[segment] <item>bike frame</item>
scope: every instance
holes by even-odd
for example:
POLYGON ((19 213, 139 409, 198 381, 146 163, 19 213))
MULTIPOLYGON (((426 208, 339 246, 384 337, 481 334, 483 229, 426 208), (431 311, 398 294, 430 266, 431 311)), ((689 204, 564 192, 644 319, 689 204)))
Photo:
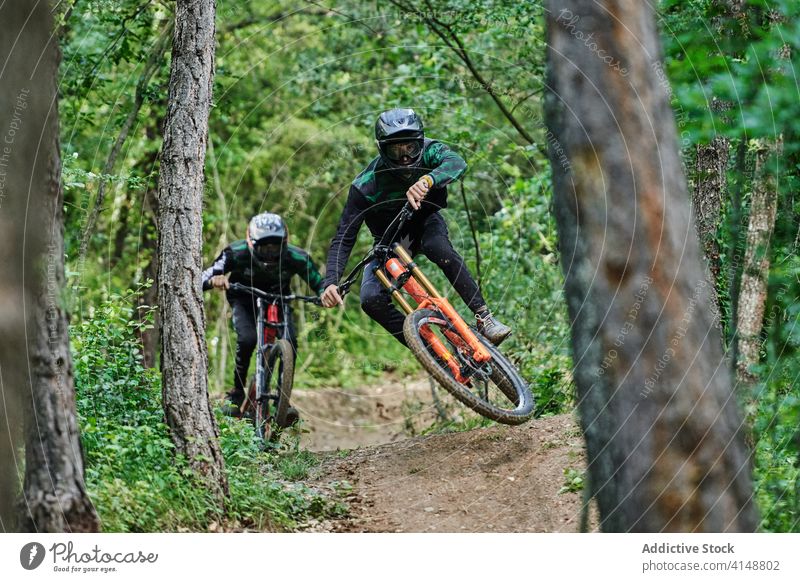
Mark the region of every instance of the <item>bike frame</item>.
MULTIPOLYGON (((449 301, 439 293, 417 265, 408 251, 400 243, 392 242, 413 212, 407 203, 398 215, 399 223, 388 245, 383 244, 386 235, 353 270, 339 289, 346 293, 358 272, 374 259, 378 257, 379 263, 372 271, 407 315, 418 309, 432 309, 443 314, 454 329, 443 329, 443 333, 453 344, 469 353, 475 362, 481 364, 491 360, 491 355, 449 301), (400 291, 402 289, 418 304, 413 308, 400 291)), ((433 350, 447 365, 458 382, 465 384, 469 382, 469 376, 464 373, 457 359, 431 329, 427 327, 420 330, 420 335, 426 340, 433 350)))
MULTIPOLYGON (((256 385, 255 402, 261 402, 266 398, 272 398, 277 399, 278 395, 269 394, 267 390, 272 371, 268 376, 265 364, 270 351, 275 345, 277 340, 282 339, 286 336, 288 325, 288 319, 282 306, 296 300, 308 301, 319 305, 319 298, 311 296, 285 295, 267 293, 255 288, 235 283, 231 283, 231 290, 249 293, 256 298, 256 331, 257 337, 256 356, 256 385)), ((250 404, 250 395, 248 390, 241 408, 242 414, 250 404)))
POLYGON ((256 300, 257 309, 256 388, 255 401, 260 402, 269 396, 266 388, 269 383, 272 371, 268 377, 265 364, 270 349, 274 346, 277 339, 281 339, 285 336, 288 320, 283 317, 283 311, 277 303, 278 299, 267 300, 258 296, 256 300))

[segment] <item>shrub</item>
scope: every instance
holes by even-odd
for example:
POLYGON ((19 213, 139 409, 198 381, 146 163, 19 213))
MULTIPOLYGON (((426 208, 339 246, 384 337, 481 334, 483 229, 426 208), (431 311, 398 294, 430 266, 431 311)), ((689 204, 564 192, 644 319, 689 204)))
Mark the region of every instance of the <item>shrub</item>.
MULTIPOLYGON (((218 415, 220 438, 231 495, 222 514, 210 493, 195 479, 184 458, 176 454, 163 418, 160 378, 156 371, 144 367, 137 334, 148 324, 133 318, 131 297, 112 296, 88 319, 72 328, 72 341, 75 364, 77 408, 85 457, 87 488, 99 514, 105 531, 131 532, 233 529, 290 529, 309 517, 339 512, 342 508, 302 484, 290 482, 281 475, 278 465, 292 466, 292 458, 303 454, 296 450, 262 451, 254 432, 248 423, 218 415)), ((307 467, 311 462, 306 455, 294 465, 307 467)))

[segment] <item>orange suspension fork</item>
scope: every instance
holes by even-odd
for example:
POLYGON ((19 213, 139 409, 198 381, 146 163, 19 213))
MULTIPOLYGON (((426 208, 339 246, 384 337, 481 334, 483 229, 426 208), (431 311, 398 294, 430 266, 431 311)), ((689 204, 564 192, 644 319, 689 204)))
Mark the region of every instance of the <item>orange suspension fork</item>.
MULTIPOLYGON (((415 280, 414 276, 410 276, 402 287, 418 304, 417 309, 422 309, 430 307, 434 307, 438 309, 445 303, 445 312, 449 304, 444 298, 432 296, 415 280)), ((386 268, 395 280, 408 271, 398 260, 393 258, 387 261, 386 268)), ((443 333, 451 339, 455 344, 466 348, 467 345, 464 340, 451 330, 444 329, 443 333)), ((400 293, 395 290, 392 295, 402 305, 407 314, 413 311, 400 293)), ((427 341, 434 337, 433 344, 440 342, 428 328, 424 328, 419 332, 427 341)), ((386 279, 385 285, 388 289, 392 285, 384 274, 378 271, 380 280, 386 279)), ((445 354, 436 353, 441 356, 445 354)))
MULTIPOLYGON (((456 380, 463 383, 468 380, 462 376, 458 361, 430 328, 426 326, 420 329, 420 334, 431 347, 435 354, 447 364, 456 380)), ((375 274, 385 288, 390 289, 392 297, 398 302, 407 315, 415 310, 406 300, 396 287, 380 269, 376 269, 375 274)), ((430 298, 423 288, 415 281, 413 277, 409 277, 403 287, 418 304, 418 308, 430 304, 430 298)), ((386 266, 387 270, 395 279, 408 272, 397 259, 393 258, 387 261, 386 266)))
POLYGON ((446 298, 442 297, 416 264, 410 255, 399 243, 394 243, 393 250, 403 263, 391 258, 387 263, 387 268, 394 278, 398 279, 392 270, 399 268, 403 271, 407 270, 413 275, 403 287, 421 304, 417 308, 425 308, 432 304, 444 314, 455 328, 458 333, 460 342, 465 342, 472 351, 473 357, 477 362, 485 362, 491 359, 490 354, 446 298), (419 294, 421 290, 424 294, 422 303, 416 298, 415 293, 419 294), (411 281, 415 281, 412 287, 407 287, 411 281), (389 264, 393 261, 399 264, 395 266, 389 264))

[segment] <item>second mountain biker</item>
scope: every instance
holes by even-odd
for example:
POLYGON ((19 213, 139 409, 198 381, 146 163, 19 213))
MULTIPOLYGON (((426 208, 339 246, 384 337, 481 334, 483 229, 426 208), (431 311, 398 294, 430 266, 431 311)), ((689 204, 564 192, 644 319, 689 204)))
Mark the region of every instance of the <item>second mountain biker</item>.
MULTIPOLYGON (((293 275, 299 275, 318 296, 323 290, 323 279, 308 253, 290 243, 288 229, 282 218, 274 213, 262 213, 252 218, 247 229, 247 238, 230 244, 220 254, 209 269, 203 272, 202 282, 204 290, 215 288, 227 290, 227 298, 233 312, 233 323, 237 335, 236 364, 233 389, 227 393, 230 404, 225 413, 238 417, 245 395, 245 385, 250 361, 257 342, 255 317, 256 307, 252 295, 237 293, 229 289, 229 284, 234 282, 257 288, 265 292, 288 295, 290 291, 290 281, 293 275), (230 272, 229 278, 224 276, 230 272)), ((288 303, 283 306, 283 315, 288 321, 288 339, 292 345, 294 356, 297 351, 294 323, 288 303)))

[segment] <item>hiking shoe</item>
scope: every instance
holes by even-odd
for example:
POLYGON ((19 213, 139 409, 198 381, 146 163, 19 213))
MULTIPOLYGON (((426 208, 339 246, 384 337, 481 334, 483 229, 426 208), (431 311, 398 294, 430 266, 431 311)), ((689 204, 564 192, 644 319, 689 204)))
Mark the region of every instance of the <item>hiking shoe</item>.
POLYGON ((478 331, 495 346, 499 346, 512 332, 511 328, 505 325, 492 316, 491 312, 485 311, 485 312, 476 314, 477 326, 478 331))
POLYGON ((299 421, 300 417, 299 413, 296 408, 290 405, 287 410, 285 425, 280 428, 287 428, 294 425, 299 421))
POLYGON ((226 393, 226 401, 223 407, 223 413, 228 416, 238 418, 242 418, 242 405, 245 398, 244 391, 233 389, 226 393))

